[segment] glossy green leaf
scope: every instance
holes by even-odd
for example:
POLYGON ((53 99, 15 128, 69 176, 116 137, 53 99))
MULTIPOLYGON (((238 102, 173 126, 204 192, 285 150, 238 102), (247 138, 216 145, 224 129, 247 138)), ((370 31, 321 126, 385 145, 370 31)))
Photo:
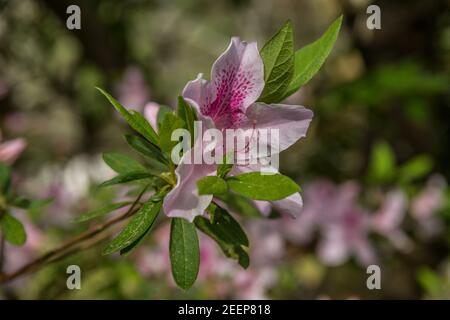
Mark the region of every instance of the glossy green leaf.
POLYGON ((81 215, 74 219, 75 224, 76 223, 88 221, 93 219, 96 218, 103 216, 116 210, 124 207, 131 204, 131 202, 127 201, 129 202, 124 202, 114 203, 101 208, 81 215))
POLYGON ((24 227, 22 223, 14 217, 8 213, 5 213, 0 219, 0 227, 5 240, 14 245, 21 246, 26 242, 26 232, 24 227))
POLYGON ((197 119, 196 114, 194 110, 183 98, 183 97, 179 96, 178 99, 178 106, 177 113, 179 117, 183 120, 185 124, 185 128, 188 130, 191 136, 191 147, 194 143, 194 130, 195 122, 197 119))
POLYGON ((200 261, 199 244, 198 237, 196 231, 195 225, 182 218, 173 218, 171 223, 170 252, 170 257, 172 269, 172 273, 175 281, 179 287, 185 290, 189 289, 192 286, 196 279, 198 274, 200 261))
POLYGON ((164 105, 160 105, 160 107, 157 116, 157 120, 158 130, 160 130, 162 123, 166 114, 169 113, 173 113, 173 110, 169 107, 164 105))
POLYGON ((263 47, 260 52, 264 65, 264 72, 265 86, 260 98, 257 100, 267 103, 272 103, 281 101, 286 90, 292 79, 294 68, 294 43, 292 25, 291 21, 287 21, 282 27, 263 47))
POLYGON ((154 175, 149 172, 145 171, 134 171, 130 172, 127 172, 119 175, 115 177, 100 184, 99 187, 105 187, 113 185, 120 184, 143 179, 154 177, 154 175))
POLYGON ((160 211, 162 205, 162 201, 157 202, 147 201, 141 208, 132 218, 129 222, 116 238, 114 238, 108 246, 104 248, 102 254, 106 255, 111 253, 116 252, 128 247, 143 236, 149 232, 160 211))
POLYGON ((229 193, 215 196, 218 198, 227 204, 227 205, 232 211, 237 213, 242 216, 256 218, 263 218, 261 213, 254 205, 253 201, 239 194, 228 192, 229 193))
POLYGON ((158 146, 158 136, 154 130, 142 114, 133 110, 129 111, 124 107, 115 99, 109 94, 105 91, 97 87, 97 88, 109 101, 114 107, 123 117, 132 128, 143 136, 149 141, 158 146))
POLYGON ((300 191, 300 188, 293 180, 286 176, 279 174, 264 175, 258 172, 250 172, 227 178, 228 187, 234 191, 253 200, 260 200, 273 201, 280 200, 300 191))
POLYGON ((198 216, 195 220, 195 223, 198 228, 207 235, 216 241, 226 256, 237 260, 242 267, 247 268, 249 264, 249 258, 246 249, 249 245, 248 239, 245 233, 239 224, 230 214, 220 207, 216 207, 214 214, 214 220, 213 222, 206 218, 198 216))
POLYGON ((179 142, 177 141, 172 141, 171 138, 173 131, 180 128, 184 128, 185 124, 183 120, 175 114, 171 113, 167 113, 165 116, 160 129, 160 146, 163 151, 170 155, 173 147, 179 142))
POLYGON ((197 183, 198 191, 200 195, 212 194, 219 195, 217 194, 222 194, 227 192, 228 188, 226 181, 219 177, 215 176, 207 176, 197 181, 197 183))
POLYGON ((283 98, 286 98, 295 92, 302 86, 308 82, 319 70, 330 53, 337 39, 342 22, 343 17, 341 15, 326 31, 319 39, 312 43, 295 52, 294 67, 294 72, 290 83, 285 93, 283 98))
POLYGON ((144 156, 157 161, 163 164, 167 164, 167 160, 164 156, 159 148, 153 144, 138 136, 126 134, 125 138, 128 144, 134 149, 144 156))
POLYGON ((105 162, 111 169, 120 174, 132 171, 142 171, 146 170, 144 166, 136 160, 128 156, 122 154, 116 153, 111 152, 111 153, 103 153, 103 159, 105 162))

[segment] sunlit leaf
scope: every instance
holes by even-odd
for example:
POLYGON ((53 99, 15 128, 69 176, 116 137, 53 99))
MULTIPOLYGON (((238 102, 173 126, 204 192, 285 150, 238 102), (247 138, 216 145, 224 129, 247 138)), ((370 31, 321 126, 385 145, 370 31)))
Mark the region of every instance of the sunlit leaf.
POLYGON ((267 103, 272 103, 281 101, 293 75, 294 57, 294 41, 291 21, 287 21, 282 27, 262 48, 260 53, 264 64, 264 74, 265 86, 260 98, 257 100, 267 103))
POLYGON ((284 98, 288 97, 309 81, 319 70, 330 53, 337 39, 342 22, 343 17, 341 15, 326 31, 319 39, 312 43, 295 52, 294 67, 294 72, 290 83, 284 95, 284 98))
POLYGON ((274 201, 282 199, 300 191, 300 187, 292 180, 288 177, 280 174, 274 174, 264 175, 258 172, 251 172, 234 176, 227 179, 228 186, 234 191, 251 199, 258 200, 274 201))
POLYGON ((158 146, 158 136, 154 130, 145 118, 140 113, 133 110, 129 111, 124 107, 115 99, 112 96, 102 89, 97 87, 97 88, 109 101, 114 107, 123 117, 131 127, 143 136, 149 141, 158 146))
POLYGON ((226 181, 219 177, 215 176, 207 176, 197 181, 197 183, 198 191, 200 195, 213 194, 222 194, 227 192, 228 188, 226 181))

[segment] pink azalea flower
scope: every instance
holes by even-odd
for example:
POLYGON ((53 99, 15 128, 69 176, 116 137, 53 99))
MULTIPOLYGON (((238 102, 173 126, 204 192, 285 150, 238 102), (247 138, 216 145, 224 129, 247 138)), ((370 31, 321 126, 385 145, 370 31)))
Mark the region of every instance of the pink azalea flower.
MULTIPOLYGON (((20 138, 16 138, 16 139, 6 141, 0 144, 0 161, 7 162, 5 163, 11 164, 15 162, 15 161, 20 155, 24 150, 26 146, 26 142, 24 139, 20 138)), ((1 133, 0 135, 0 140, 1 138, 1 133)))
MULTIPOLYGON (((203 79, 201 74, 194 80, 189 82, 183 90, 183 96, 197 111, 199 118, 203 120, 207 127, 214 127, 220 130, 239 128, 253 132, 260 129, 278 129, 280 145, 275 147, 280 152, 287 148, 306 135, 306 132, 313 115, 312 111, 300 106, 293 106, 281 104, 274 104, 270 105, 256 102, 264 87, 264 67, 256 43, 247 43, 233 37, 227 50, 214 62, 211 73, 211 82, 203 79)), ((164 204, 164 212, 171 217, 182 217, 191 221, 198 215, 202 215, 212 200, 212 195, 198 195, 196 183, 202 177, 215 174, 217 165, 191 164, 187 160, 192 158, 192 152, 202 152, 201 146, 194 145, 190 152, 185 153, 176 170, 177 184, 173 190, 167 195, 164 204)), ((286 207, 286 211, 296 213, 301 205, 301 198, 299 194, 279 204, 286 207), (296 208, 291 208, 294 203, 296 208)))

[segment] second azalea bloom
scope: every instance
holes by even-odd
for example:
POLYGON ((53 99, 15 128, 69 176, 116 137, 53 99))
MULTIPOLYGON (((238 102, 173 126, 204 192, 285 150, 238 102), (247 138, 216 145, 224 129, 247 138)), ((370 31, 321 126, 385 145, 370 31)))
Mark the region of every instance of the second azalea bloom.
MULTIPOLYGON (((226 51, 214 62, 211 73, 211 81, 206 81, 200 73, 195 80, 189 82, 183 90, 183 98, 195 108, 198 116, 209 128, 213 127, 223 132, 228 129, 242 129, 253 137, 258 137, 258 129, 278 130, 279 138, 279 145, 269 147, 277 152, 281 152, 306 135, 307 130, 313 116, 313 112, 301 106, 280 104, 268 104, 257 102, 265 86, 264 77, 264 65, 255 42, 248 43, 233 37, 226 51)), ((164 212, 171 217, 182 217, 191 221, 198 215, 202 215, 212 200, 212 195, 199 195, 196 184, 198 180, 207 175, 215 175, 218 165, 194 164, 187 160, 192 156, 192 152, 187 152, 183 157, 176 170, 177 184, 166 197, 164 204, 164 212)), ((300 194, 295 194, 284 200, 277 201, 276 206, 293 215, 299 212, 302 203, 300 194)), ((235 166, 233 170, 235 174, 243 172, 256 171, 251 166, 235 166)), ((190 151, 196 152, 201 147, 197 144, 190 151)))

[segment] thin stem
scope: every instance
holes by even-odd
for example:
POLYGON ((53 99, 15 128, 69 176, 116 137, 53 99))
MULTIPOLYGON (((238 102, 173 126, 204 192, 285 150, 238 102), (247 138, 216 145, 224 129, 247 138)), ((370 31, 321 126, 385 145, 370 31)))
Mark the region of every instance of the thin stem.
POLYGON ((103 235, 105 237, 97 236, 119 223, 127 219, 137 212, 139 209, 138 205, 141 198, 148 188, 148 186, 146 186, 131 206, 127 212, 104 223, 97 225, 75 237, 65 243, 46 253, 9 274, 0 274, 0 284, 8 282, 28 273, 39 269, 49 263, 54 262, 77 252, 84 247, 85 242, 89 243, 90 247, 100 242, 110 236, 110 232, 103 235))

